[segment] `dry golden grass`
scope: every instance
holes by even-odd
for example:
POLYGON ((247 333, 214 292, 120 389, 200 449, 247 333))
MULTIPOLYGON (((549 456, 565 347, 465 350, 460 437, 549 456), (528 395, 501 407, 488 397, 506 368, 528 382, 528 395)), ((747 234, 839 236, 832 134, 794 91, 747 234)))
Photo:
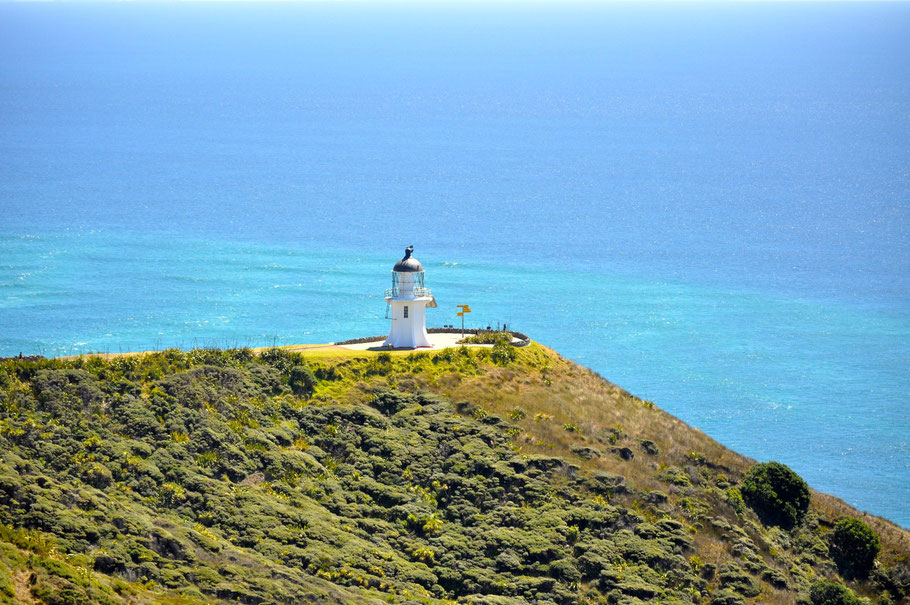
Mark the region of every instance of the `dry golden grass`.
POLYGON ((536 344, 522 352, 520 367, 537 366, 537 373, 509 367, 494 367, 484 374, 443 381, 443 394, 455 400, 483 401, 489 412, 506 417, 516 407, 522 407, 528 415, 517 422, 527 434, 534 435, 538 444, 528 444, 528 450, 572 457, 572 446, 591 446, 603 453, 585 465, 623 474, 632 480, 647 481, 653 476, 655 465, 687 467, 692 462, 686 456, 693 452, 701 453, 712 465, 732 478, 740 476, 754 462, 726 448, 700 431, 603 379, 593 372, 561 357, 550 349, 536 344), (642 451, 638 442, 649 439, 661 445, 660 455, 651 457, 642 451), (629 447, 636 456, 629 462, 607 452, 616 447, 629 447), (621 432, 613 443, 609 437, 611 429, 621 432), (577 431, 565 430, 565 425, 577 425, 577 431), (546 414, 548 418, 535 420, 537 414, 546 414))

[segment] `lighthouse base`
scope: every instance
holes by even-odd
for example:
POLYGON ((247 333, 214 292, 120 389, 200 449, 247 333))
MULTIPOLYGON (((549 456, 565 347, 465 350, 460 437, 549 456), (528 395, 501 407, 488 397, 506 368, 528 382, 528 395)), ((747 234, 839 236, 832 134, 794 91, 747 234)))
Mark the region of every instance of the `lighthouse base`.
POLYGON ((428 300, 413 299, 401 301, 389 300, 391 315, 391 328, 390 333, 383 346, 398 348, 432 347, 425 325, 425 310, 428 300))

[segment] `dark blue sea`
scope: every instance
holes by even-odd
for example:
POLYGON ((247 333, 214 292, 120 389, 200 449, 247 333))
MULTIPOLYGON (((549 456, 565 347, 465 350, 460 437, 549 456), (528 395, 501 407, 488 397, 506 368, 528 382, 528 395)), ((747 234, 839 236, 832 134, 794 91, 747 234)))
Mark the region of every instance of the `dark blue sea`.
POLYGON ((747 456, 787 463, 818 489, 910 528, 910 3, 714 3, 626 4, 110 3, 0 3, 0 354, 60 355, 183 347, 325 342, 386 332, 383 291, 405 246, 412 243, 440 306, 428 314, 432 325, 456 323, 456 304, 470 304, 469 326, 508 324, 658 405, 747 456))

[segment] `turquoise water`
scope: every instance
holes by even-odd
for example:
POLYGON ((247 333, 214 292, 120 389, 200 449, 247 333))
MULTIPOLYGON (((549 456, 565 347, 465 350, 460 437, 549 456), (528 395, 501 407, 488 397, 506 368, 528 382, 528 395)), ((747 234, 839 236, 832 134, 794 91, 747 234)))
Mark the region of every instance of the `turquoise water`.
POLYGON ((0 5, 0 355, 323 342, 385 332, 383 294, 405 245, 413 243, 441 307, 428 313, 435 325, 457 322, 455 304, 471 304, 474 325, 508 323, 750 456, 785 461, 817 488, 910 527, 910 77, 910 5, 820 4, 531 6, 167 5, 0 5))

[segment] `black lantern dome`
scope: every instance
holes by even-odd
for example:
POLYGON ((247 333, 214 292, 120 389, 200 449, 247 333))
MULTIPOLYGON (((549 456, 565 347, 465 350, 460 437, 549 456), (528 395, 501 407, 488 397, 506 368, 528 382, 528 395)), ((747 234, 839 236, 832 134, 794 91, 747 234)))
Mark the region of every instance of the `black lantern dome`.
POLYGON ((405 256, 394 266, 393 271, 399 273, 410 273, 423 272, 423 268, 420 262, 411 256, 413 250, 413 246, 408 246, 405 251, 405 256))

